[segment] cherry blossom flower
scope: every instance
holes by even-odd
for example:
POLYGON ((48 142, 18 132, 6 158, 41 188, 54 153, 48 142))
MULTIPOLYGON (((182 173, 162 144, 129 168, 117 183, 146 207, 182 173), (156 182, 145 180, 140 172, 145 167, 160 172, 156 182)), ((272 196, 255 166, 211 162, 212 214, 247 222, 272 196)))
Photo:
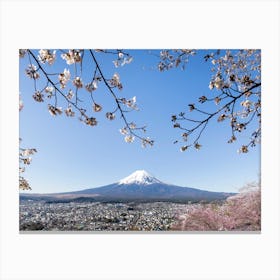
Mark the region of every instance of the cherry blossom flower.
POLYGON ((91 82, 93 83, 86 84, 85 89, 86 87, 86 90, 90 92, 90 93, 94 91, 98 88, 98 85, 96 81, 91 82))
POLYGON ((45 49, 41 49, 39 52, 39 53, 38 57, 41 63, 45 64, 46 62, 50 65, 51 65, 55 62, 56 56, 56 50, 54 50, 52 54, 49 50, 45 49))
POLYGON ((195 104, 189 104, 188 107, 189 105, 189 110, 190 112, 194 110, 195 108, 195 104))
POLYGON ((28 68, 26 69, 25 70, 27 76, 33 79, 37 79, 41 76, 39 74, 36 66, 32 64, 33 65, 28 65, 28 68))
POLYGON ((48 107, 49 113, 53 116, 55 116, 59 114, 59 115, 62 114, 62 108, 60 107, 55 107, 49 104, 48 103, 48 107))
POLYGON ((224 121, 227 117, 225 114, 221 114, 218 119, 218 122, 220 122, 224 121))
POLYGON ((32 96, 35 101, 39 102, 43 102, 44 101, 43 98, 44 97, 42 93, 38 91, 37 91, 32 95, 34 96, 32 96))
POLYGON ((19 57, 22 58, 24 57, 27 51, 27 49, 19 49, 19 57))
POLYGON ((228 143, 232 143, 237 140, 235 136, 233 135, 228 141, 228 143))
POLYGON ((32 159, 31 157, 26 157, 28 158, 21 158, 21 161, 25 164, 29 165, 31 163, 32 159))
POLYGON ((48 94, 47 97, 50 98, 52 97, 52 94, 54 90, 54 87, 50 86, 48 86, 45 88, 45 92, 48 94))
POLYGON ((110 120, 114 120, 115 118, 115 114, 111 112, 107 112, 106 114, 106 118, 110 120))
POLYGON ((252 103, 250 100, 246 100, 241 102, 241 106, 248 108, 249 107, 253 104, 252 103))
POLYGON ((69 117, 74 117, 75 113, 72 109, 71 105, 69 104, 67 108, 65 110, 65 114, 69 117))
POLYGON ((73 81, 73 84, 78 88, 82 88, 83 86, 82 79, 80 77, 76 77, 73 81))
POLYGON ((117 88, 121 90, 123 87, 120 81, 120 77, 119 74, 115 73, 110 81, 109 81, 111 86, 114 87, 119 87, 117 88))
POLYGON ((68 69, 64 69, 64 72, 59 74, 58 78, 61 86, 61 88, 65 88, 65 87, 67 83, 70 79, 70 71, 68 69))
POLYGON ((199 97, 199 102, 202 103, 206 102, 207 101, 207 97, 203 95, 204 96, 199 97))
POLYGON ((216 96, 214 100, 216 105, 218 105, 220 103, 221 99, 222 98, 217 97, 216 96))
POLYGON ((218 77, 215 78, 214 83, 214 87, 218 88, 216 89, 221 89, 223 87, 224 83, 223 79, 218 76, 218 77))
POLYGON ((142 139, 142 147, 145 148, 147 147, 147 145, 153 146, 154 142, 155 141, 151 140, 148 136, 147 138, 142 139))
POLYGON ((126 127, 124 128, 123 128, 119 130, 121 134, 125 135, 128 134, 128 131, 126 127))
POLYGON ((128 136, 125 136, 124 140, 125 138, 125 142, 130 143, 132 143, 134 140, 134 136, 130 135, 126 135, 128 136))
POLYGON ((25 167, 19 167, 19 173, 24 173, 25 171, 25 167))
POLYGON ((48 93, 52 93, 54 90, 55 89, 51 86, 47 86, 45 89, 45 92, 48 93))
POLYGON ((92 117, 90 118, 86 118, 85 120, 85 124, 92 126, 96 126, 97 125, 97 121, 96 118, 92 117))
POLYGON ((135 129, 136 128, 136 124, 132 122, 129 124, 129 128, 131 129, 135 129))
POLYGON ((129 58, 125 57, 123 60, 123 63, 122 61, 121 66, 124 66, 125 64, 129 64, 133 61, 133 57, 127 57, 129 58))
POLYGON ((189 146, 185 145, 186 146, 182 146, 180 149, 181 152, 183 152, 187 150, 189 146))
POLYGON ((31 188, 27 180, 21 176, 19 178, 19 188, 22 190, 31 190, 31 188))
POLYGON ((211 91, 214 87, 214 82, 212 81, 211 80, 209 84, 209 88, 211 91))
POLYGON ((93 108, 94 111, 96 112, 100 112, 102 110, 102 106, 96 103, 94 103, 93 108))
POLYGON ((196 142, 194 146, 196 150, 198 150, 203 146, 201 144, 197 143, 196 142))
POLYGON ((248 153, 248 147, 246 145, 242 145, 242 146, 238 151, 238 153, 248 153))
POLYGON ((188 139, 188 134, 186 132, 182 134, 182 137, 184 141, 187 141, 188 139))
POLYGON ((129 107, 135 110, 139 110, 138 109, 136 105, 136 96, 134 96, 134 97, 130 99, 125 101, 125 104, 129 107))
POLYGON ((80 51, 76 50, 69 50, 69 52, 67 53, 65 53, 61 55, 62 59, 66 60, 66 63, 69 65, 73 64, 77 62, 81 62, 81 58, 80 51))
POLYGON ((245 129, 245 125, 242 123, 236 123, 235 128, 238 132, 240 132, 245 129))
POLYGON ((37 150, 33 148, 31 149, 23 149, 23 152, 22 150, 21 155, 26 157, 30 155, 32 155, 37 152, 37 150))
POLYGON ((70 89, 67 95, 66 94, 67 99, 71 100, 73 98, 74 94, 72 90, 70 89))
POLYGON ((120 66, 125 66, 123 65, 127 64, 131 63, 133 59, 132 57, 128 55, 123 53, 124 52, 119 51, 118 53, 118 57, 117 59, 113 61, 114 66, 117 68, 120 66))

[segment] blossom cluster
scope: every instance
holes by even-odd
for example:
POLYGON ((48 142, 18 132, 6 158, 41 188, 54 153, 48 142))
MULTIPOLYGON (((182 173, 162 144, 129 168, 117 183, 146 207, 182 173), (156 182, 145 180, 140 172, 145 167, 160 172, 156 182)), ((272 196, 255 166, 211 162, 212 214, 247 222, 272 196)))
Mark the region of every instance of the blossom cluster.
MULTIPOLYGON (((253 131, 251 135, 249 143, 241 146, 238 152, 245 153, 249 151, 248 147, 253 147, 260 142, 261 131, 260 127, 261 109, 261 54, 260 50, 252 50, 247 49, 243 50, 225 50, 212 52, 203 57, 205 61, 210 61, 212 65, 211 71, 214 73, 209 83, 209 88, 211 92, 209 96, 203 95, 198 98, 198 102, 201 104, 212 102, 217 106, 215 111, 202 110, 199 106, 192 102, 188 106, 190 112, 195 112, 195 117, 187 117, 183 111, 178 115, 172 115, 171 119, 174 123, 173 127, 186 131, 188 136, 197 132, 197 138, 195 136, 192 144, 182 146, 180 151, 185 151, 191 146, 200 147, 197 142, 211 119, 215 119, 219 122, 223 122, 228 121, 231 129, 231 136, 227 143, 234 143, 237 139, 237 134, 244 131, 253 123, 258 126, 257 132, 253 131)), ((166 51, 161 53, 162 59, 167 59, 169 53, 166 51)), ((183 142, 187 141, 185 136, 182 137, 183 142)), ((188 137, 188 140, 192 138, 188 137)))
POLYGON ((81 52, 80 50, 76 50, 72 49, 67 52, 66 52, 61 55, 62 59, 64 59, 68 65, 70 65, 76 63, 80 63, 82 61, 81 52))
POLYGON ((46 49, 41 49, 39 52, 39 53, 38 57, 41 63, 45 64, 46 62, 50 65, 51 65, 55 62, 56 56, 56 50, 54 50, 51 54, 51 51, 46 49))
POLYGON ((223 203, 216 202, 205 204, 193 204, 192 207, 188 207, 187 213, 180 216, 177 223, 173 229, 187 231, 257 231, 261 229, 261 191, 259 187, 255 187, 249 191, 237 194, 230 197, 223 203))
MULTIPOLYGON (((129 54, 122 50, 102 50, 104 49, 88 50, 73 49, 67 50, 61 50, 39 49, 37 55, 34 50, 26 49, 22 49, 18 51, 21 59, 27 54, 30 63, 26 69, 25 72, 28 77, 34 80, 34 88, 33 99, 37 102, 44 102, 49 97, 48 108, 49 113, 53 116, 62 115, 64 112, 67 117, 74 117, 77 112, 81 115, 77 117, 84 123, 90 126, 96 126, 98 122, 95 116, 88 115, 89 108, 88 104, 92 103, 91 112, 96 113, 103 111, 103 104, 98 101, 95 92, 101 87, 105 87, 115 103, 115 109, 105 112, 106 118, 111 121, 116 119, 116 114, 119 113, 121 118, 126 125, 130 122, 127 119, 126 114, 131 111, 124 108, 127 107, 132 110, 138 110, 136 103, 136 97, 129 98, 119 97, 115 89, 122 90, 123 88, 119 73, 115 73, 109 78, 104 74, 98 61, 99 54, 94 53, 101 53, 116 56, 116 58, 113 62, 116 68, 130 63, 134 60, 129 54), (66 64, 64 70, 56 70, 60 65, 53 66, 59 59, 66 64), (87 73, 93 73, 90 82, 87 76, 83 70, 84 67, 88 68, 90 65, 91 69, 87 69, 87 73), (90 92, 90 95, 85 95, 84 91, 90 92), (66 102, 65 107, 60 103, 66 102), (92 62, 87 64, 89 58, 92 62), (91 99, 91 102, 85 99, 91 99), (42 85, 46 82, 45 86, 42 85)), ((129 134, 125 136, 124 140, 129 143, 133 142, 135 138, 141 139, 143 146, 153 143, 149 139, 139 136, 135 126, 129 125, 129 134)))
POLYGON ((127 64, 130 64, 132 62, 133 58, 132 56, 129 56, 129 54, 127 54, 121 51, 119 51, 118 54, 117 59, 113 61, 114 66, 117 68, 121 66, 123 66, 127 64))
POLYGON ((178 67, 180 64, 182 67, 182 69, 184 69, 188 61, 190 56, 192 56, 196 54, 195 50, 191 49, 179 49, 175 50, 164 50, 160 51, 160 61, 158 64, 158 69, 160 72, 171 69, 171 68, 178 67))
MULTIPOLYGON (((32 160, 31 155, 35 154, 37 151, 36 149, 32 148, 20 148, 19 153, 19 164, 20 162, 19 169, 19 173, 21 174, 25 172, 25 165, 30 165, 30 164, 32 160)), ((27 180, 21 175, 19 177, 19 189, 23 190, 27 190, 31 189, 31 188, 27 180)))

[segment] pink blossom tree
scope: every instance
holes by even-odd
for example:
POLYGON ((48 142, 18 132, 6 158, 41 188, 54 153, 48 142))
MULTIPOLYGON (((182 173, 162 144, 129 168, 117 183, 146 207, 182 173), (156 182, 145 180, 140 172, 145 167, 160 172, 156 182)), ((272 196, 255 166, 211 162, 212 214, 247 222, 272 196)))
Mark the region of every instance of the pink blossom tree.
POLYGON ((188 205, 186 209, 186 213, 182 214, 178 217, 178 222, 173 226, 173 230, 194 231, 255 231, 261 229, 261 191, 259 185, 252 190, 246 192, 242 192, 236 195, 230 197, 223 203, 213 203, 188 205))

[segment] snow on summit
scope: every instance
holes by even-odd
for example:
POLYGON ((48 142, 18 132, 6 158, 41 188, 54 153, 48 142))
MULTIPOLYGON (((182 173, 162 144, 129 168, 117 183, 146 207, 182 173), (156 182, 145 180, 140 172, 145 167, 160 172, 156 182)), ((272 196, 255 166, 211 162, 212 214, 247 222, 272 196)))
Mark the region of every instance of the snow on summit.
POLYGON ((137 170, 130 175, 122 179, 117 183, 120 184, 137 184, 146 185, 158 183, 163 183, 157 179, 144 170, 137 170))

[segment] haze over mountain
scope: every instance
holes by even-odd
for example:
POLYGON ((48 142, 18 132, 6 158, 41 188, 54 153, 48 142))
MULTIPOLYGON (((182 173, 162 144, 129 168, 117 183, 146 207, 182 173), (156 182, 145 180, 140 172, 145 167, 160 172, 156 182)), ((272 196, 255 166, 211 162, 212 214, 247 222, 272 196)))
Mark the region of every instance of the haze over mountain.
POLYGON ((20 197, 23 198, 27 198, 54 199, 90 200, 95 201, 174 201, 198 201, 205 200, 207 201, 224 199, 234 194, 233 193, 213 192, 192 188, 173 185, 162 182, 144 170, 138 170, 115 183, 100 187, 81 190, 79 191, 39 195, 41 194, 25 194, 20 197))

